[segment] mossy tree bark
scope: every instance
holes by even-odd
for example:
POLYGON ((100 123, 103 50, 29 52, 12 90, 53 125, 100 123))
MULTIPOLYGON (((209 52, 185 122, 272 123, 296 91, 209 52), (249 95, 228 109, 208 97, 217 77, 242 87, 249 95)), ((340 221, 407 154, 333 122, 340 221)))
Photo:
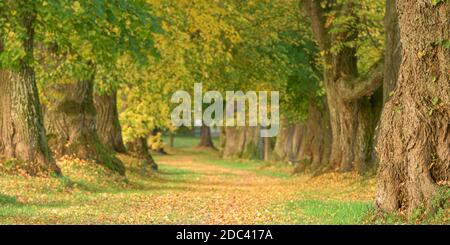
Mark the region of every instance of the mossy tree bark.
POLYGON ((109 93, 99 94, 95 92, 94 98, 96 113, 96 120, 97 132, 102 143, 111 150, 115 152, 122 153, 126 153, 126 149, 123 140, 122 133, 117 106, 117 92, 118 91, 114 90, 109 93))
POLYGON ((51 146, 57 156, 68 155, 74 156, 81 159, 94 160, 98 163, 103 165, 114 171, 116 171, 123 175, 125 173, 125 169, 121 161, 114 156, 113 152, 103 145, 97 133, 96 122, 96 112, 93 97, 93 80, 83 80, 68 84, 57 84, 52 87, 52 94, 55 94, 55 99, 52 100, 45 116, 51 146))
MULTIPOLYGON (((324 82, 330 114, 330 123, 332 131, 332 143, 330 161, 332 165, 336 166, 341 171, 349 171, 355 169, 359 172, 363 172, 369 162, 370 155, 373 144, 373 136, 380 108, 373 104, 374 101, 369 97, 380 87, 383 81, 383 71, 384 65, 381 63, 375 65, 371 70, 367 77, 362 77, 358 74, 356 54, 356 48, 345 47, 340 51, 336 53, 329 52, 333 41, 345 42, 354 40, 357 35, 357 32, 337 33, 329 33, 326 24, 326 18, 327 14, 331 9, 328 7, 322 8, 321 1, 309 0, 302 0, 303 8, 310 19, 312 30, 319 47, 325 54, 324 82)), ((353 8, 344 4, 339 11, 341 13, 348 13, 353 8)))
MULTIPOLYGON (((23 41, 23 45, 26 55, 20 63, 20 66, 17 71, 0 70, 0 154, 5 158, 13 158, 21 162, 25 171, 31 175, 36 175, 54 173, 60 174, 60 170, 57 166, 52 156, 47 143, 39 97, 35 79, 35 73, 29 62, 33 60, 34 38, 34 30, 33 25, 36 15, 31 11, 23 11, 21 17, 22 19, 21 26, 25 31, 25 36, 23 41)), ((1 38, 0 40, 0 53, 1 51, 1 38)))
POLYGON ((431 1, 402 0, 396 2, 399 19, 400 33, 403 52, 398 81, 392 97, 386 104, 382 114, 377 149, 380 164, 378 172, 378 185, 376 203, 379 209, 386 212, 395 212, 399 210, 405 210, 410 214, 418 207, 426 207, 428 211, 433 210, 433 199, 440 185, 448 185, 450 174, 450 74, 448 70, 450 66, 450 52, 438 40, 450 40, 450 5, 447 1, 434 6, 431 1))

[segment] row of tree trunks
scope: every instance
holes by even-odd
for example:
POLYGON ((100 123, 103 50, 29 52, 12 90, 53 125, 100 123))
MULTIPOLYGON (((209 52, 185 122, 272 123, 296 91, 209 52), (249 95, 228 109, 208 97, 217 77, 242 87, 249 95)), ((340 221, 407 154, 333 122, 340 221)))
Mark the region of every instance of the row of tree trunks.
POLYGON ((83 159, 93 160, 121 174, 125 174, 125 169, 121 161, 114 156, 113 152, 106 147, 101 141, 97 132, 96 121, 96 109, 94 105, 94 92, 92 80, 83 80, 68 84, 60 84, 52 86, 52 94, 54 94, 54 99, 50 102, 50 106, 46 112, 45 118, 47 130, 49 134, 49 142, 56 156, 68 155, 83 159))
POLYGON ((236 158, 257 159, 259 158, 260 136, 260 127, 255 127, 246 126, 244 127, 224 127, 224 135, 223 135, 225 139, 223 143, 222 156, 225 158, 236 158))
MULTIPOLYGON (((32 67, 29 63, 33 56, 33 48, 34 32, 33 23, 35 19, 35 14, 31 11, 24 11, 22 17, 21 28, 26 29, 23 45, 26 55, 20 63, 18 70, 12 71, 4 70, 0 70, 0 102, 1 106, 0 115, 0 155, 7 159, 13 158, 21 162, 25 170, 31 175, 35 175, 53 173, 61 173, 52 156, 47 143, 42 114, 35 78, 35 73, 32 67)), ((0 38, 0 53, 2 46, 0 38)))
POLYGON ((311 103, 309 107, 308 116, 307 120, 304 125, 298 150, 296 157, 297 161, 304 162, 303 166, 299 164, 298 172, 307 169, 318 173, 325 170, 329 166, 331 150, 331 141, 332 137, 328 111, 326 103, 322 104, 311 103))
POLYGON ((381 119, 377 149, 380 164, 378 174, 378 187, 376 203, 381 210, 389 212, 404 210, 411 214, 418 207, 425 206, 429 211, 433 209, 433 199, 440 186, 449 185, 450 175, 450 85, 450 52, 437 40, 450 40, 450 5, 445 2, 433 6, 432 1, 401 0, 396 2, 398 13, 403 56, 397 85, 390 100, 386 103, 381 119))
POLYGON ((109 93, 99 94, 95 92, 94 100, 96 112, 96 125, 98 134, 102 143, 111 150, 115 152, 122 153, 127 153, 126 148, 123 141, 121 125, 120 124, 117 103, 117 92, 118 91, 114 90, 109 93))
POLYGON ((284 119, 282 119, 281 124, 281 129, 276 139, 276 142, 272 154, 272 161, 278 161, 295 162, 297 161, 296 156, 297 158, 298 149, 301 142, 301 136, 304 130, 304 123, 302 122, 293 123, 289 123, 284 119))
POLYGON ((281 117, 280 122, 280 127, 279 132, 277 136, 274 148, 272 154, 272 160, 277 161, 286 161, 289 159, 290 147, 289 140, 291 140, 290 133, 291 128, 286 119, 281 117))
POLYGON ((296 164, 296 171, 303 171, 308 170, 317 171, 322 170, 328 166, 330 154, 331 154, 331 130, 329 122, 329 114, 326 105, 319 106, 315 103, 311 103, 308 112, 308 117, 306 121, 292 124, 291 125, 287 124, 286 120, 282 120, 282 128, 277 138, 273 152, 273 156, 272 160, 277 161, 288 161, 296 164))

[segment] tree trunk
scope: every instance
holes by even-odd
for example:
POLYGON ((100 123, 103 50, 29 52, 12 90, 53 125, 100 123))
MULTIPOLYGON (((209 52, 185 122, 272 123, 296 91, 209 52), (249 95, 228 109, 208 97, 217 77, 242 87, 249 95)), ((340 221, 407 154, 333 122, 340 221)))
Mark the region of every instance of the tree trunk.
POLYGON ((355 170, 361 173, 364 172, 370 161, 371 151, 373 143, 374 132, 380 111, 380 109, 376 109, 373 102, 368 97, 349 101, 344 100, 338 95, 334 89, 329 87, 327 90, 328 104, 330 108, 330 120, 332 132, 332 145, 330 161, 332 166, 338 166, 340 171, 345 172, 355 170))
POLYGON ((290 136, 289 132, 290 132, 291 125, 289 125, 287 120, 283 117, 280 121, 280 130, 278 135, 277 136, 275 145, 273 150, 272 159, 274 161, 287 161, 288 159, 288 154, 289 156, 288 149, 289 148, 287 145, 288 139, 290 136))
MULTIPOLYGON (((322 8, 320 1, 310 0, 302 0, 304 10, 311 20, 311 26, 316 40, 320 48, 324 53, 324 83, 327 97, 328 107, 330 111, 330 121, 332 133, 332 143, 330 161, 332 165, 336 166, 341 171, 348 171, 355 169, 359 172, 363 172, 369 159, 372 146, 375 123, 379 114, 379 108, 373 104, 373 100, 369 96, 373 94, 381 85, 383 80, 383 72, 384 65, 380 62, 373 67, 367 77, 361 77, 358 73, 356 55, 356 48, 345 47, 336 53, 330 51, 333 41, 344 42, 353 40, 357 37, 357 33, 353 32, 341 33, 329 33, 326 26, 327 16, 329 9, 322 8)), ((345 4, 339 7, 339 12, 344 13, 352 11, 352 7, 345 4)))
POLYGON ((321 173, 328 166, 331 152, 331 132, 328 109, 327 110, 325 101, 321 106, 311 101, 308 111, 308 117, 304 125, 305 130, 301 137, 302 137, 301 143, 297 152, 296 159, 300 164, 297 166, 296 171, 303 171, 308 169, 316 173, 321 173))
POLYGON ((244 146, 242 150, 242 158, 249 159, 260 159, 259 148, 260 146, 261 148, 260 141, 260 127, 249 126, 245 126, 247 127, 244 127, 245 134, 244 139, 244 146))
POLYGON ((206 126, 207 125, 202 125, 201 129, 200 142, 198 146, 198 147, 207 148, 216 149, 214 145, 212 140, 210 127, 206 126))
POLYGON ((272 156, 272 160, 279 161, 285 161, 296 164, 298 163, 297 155, 305 134, 309 130, 305 126, 304 122, 298 122, 290 124, 285 120, 281 120, 281 129, 277 137, 275 145, 272 156))
POLYGON ((120 160, 116 158, 110 150, 102 144, 96 130, 96 112, 93 97, 93 84, 92 80, 85 80, 67 84, 62 84, 56 85, 52 88, 56 98, 50 103, 50 107, 46 113, 46 126, 51 137, 50 144, 52 148, 57 156, 68 155, 74 156, 81 159, 91 159, 123 175, 125 172, 124 166, 120 160))
POLYGON ((136 157, 142 160, 144 166, 150 166, 153 170, 157 170, 158 166, 154 160, 150 153, 149 148, 146 137, 140 137, 129 143, 127 145, 128 151, 134 155, 136 157))
POLYGON ((48 146, 44 127, 42 113, 35 78, 35 74, 33 68, 28 64, 33 58, 33 50, 34 32, 33 23, 35 19, 35 14, 25 11, 22 18, 22 26, 26 32, 23 42, 23 46, 27 56, 22 60, 18 71, 14 71, 0 70, 0 102, 1 106, 0 115, 0 155, 6 158, 13 158, 21 162, 21 166, 29 175, 36 175, 52 173, 60 174, 60 170, 57 166, 52 156, 48 146))
POLYGON ((94 97, 95 107, 97 113, 96 116, 96 120, 97 132, 102 143, 112 151, 120 153, 126 153, 126 149, 123 142, 122 133, 117 106, 117 91, 113 90, 110 94, 104 94, 100 95, 96 93, 94 97))
POLYGON ((431 1, 402 0, 396 3, 399 19, 401 41, 403 48, 402 63, 400 68, 398 82, 393 95, 384 108, 381 120, 377 149, 380 164, 378 172, 378 184, 376 204, 382 211, 391 212, 405 209, 410 214, 417 208, 423 205, 429 210, 433 209, 432 200, 440 184, 449 186, 450 172, 450 77, 449 69, 450 65, 450 52, 438 40, 450 40, 450 3, 444 2, 433 6, 431 1))
POLYGON ((272 151, 271 138, 267 137, 266 137, 264 138, 263 139, 264 149, 263 154, 264 152, 262 160, 263 159, 265 161, 270 161, 271 159, 272 151))
POLYGON ((245 127, 224 127, 225 129, 225 142, 223 150, 223 157, 226 158, 233 158, 237 157, 238 158, 242 157, 245 141, 245 127))
POLYGON ((262 151, 263 144, 260 143, 260 127, 246 126, 240 126, 236 127, 225 127, 225 138, 224 147, 222 151, 222 157, 227 158, 233 158, 256 159, 261 159, 260 149, 262 151))
POLYGON ((394 89, 396 85, 402 56, 402 46, 400 40, 400 32, 398 22, 398 17, 396 7, 396 0, 386 0, 386 11, 384 23, 385 29, 385 63, 384 72, 383 95, 383 104, 385 104, 390 97, 391 93, 394 89))
POLYGON ((225 146, 226 142, 226 127, 221 126, 220 128, 219 126, 220 134, 219 139, 219 143, 221 150, 223 150, 225 146))

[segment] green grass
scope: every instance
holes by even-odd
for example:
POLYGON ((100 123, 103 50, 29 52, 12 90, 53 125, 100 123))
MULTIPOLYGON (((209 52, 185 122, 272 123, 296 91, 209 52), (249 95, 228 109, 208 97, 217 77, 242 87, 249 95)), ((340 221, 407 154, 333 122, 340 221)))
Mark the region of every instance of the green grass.
POLYGON ((362 224, 368 212, 371 210, 372 206, 371 202, 353 201, 321 200, 294 200, 296 201, 291 201, 284 205, 283 209, 286 215, 289 216, 293 223, 300 224, 333 224, 337 225, 346 224, 362 224))
POLYGON ((261 176, 266 176, 278 178, 287 178, 291 175, 288 171, 289 168, 285 166, 270 164, 262 161, 252 160, 236 160, 218 159, 217 157, 205 155, 202 155, 201 160, 206 163, 215 165, 226 168, 239 170, 250 171, 255 173, 261 176))
POLYGON ((160 173, 164 175, 170 175, 170 179, 173 181, 190 180, 194 180, 199 179, 200 175, 199 173, 193 171, 182 169, 181 169, 166 165, 163 165, 159 167, 159 169, 160 173))
MULTIPOLYGON (((175 135, 174 142, 174 148, 187 148, 194 147, 198 145, 200 141, 200 138, 195 136, 189 135, 175 135)), ((170 142, 170 137, 166 135, 165 135, 161 137, 164 143, 164 144, 168 146, 170 142)), ((220 146, 219 145, 219 138, 217 137, 212 137, 213 142, 216 147, 220 146)))
POLYGON ((16 204, 18 203, 16 198, 12 196, 6 195, 0 193, 0 205, 16 204))

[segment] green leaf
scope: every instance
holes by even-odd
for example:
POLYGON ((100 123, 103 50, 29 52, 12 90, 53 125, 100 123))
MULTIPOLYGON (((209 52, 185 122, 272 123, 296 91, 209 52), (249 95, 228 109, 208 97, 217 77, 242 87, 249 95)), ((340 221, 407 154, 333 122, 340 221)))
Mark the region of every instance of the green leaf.
POLYGON ((431 1, 433 6, 437 6, 438 4, 443 3, 446 1, 444 0, 433 0, 431 1))
POLYGON ((439 98, 437 97, 433 97, 431 103, 432 101, 433 106, 436 106, 439 102, 439 98))

